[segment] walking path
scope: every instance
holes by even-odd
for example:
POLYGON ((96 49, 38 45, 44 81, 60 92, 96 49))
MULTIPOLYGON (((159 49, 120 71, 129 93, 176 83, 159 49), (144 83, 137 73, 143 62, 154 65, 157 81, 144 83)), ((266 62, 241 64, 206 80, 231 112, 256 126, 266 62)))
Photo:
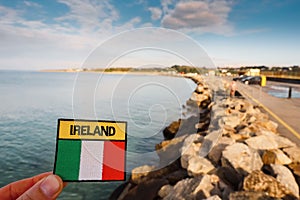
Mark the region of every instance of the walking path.
POLYGON ((294 98, 290 99, 273 97, 265 92, 262 87, 255 85, 246 85, 242 83, 238 82, 238 90, 243 96, 251 101, 255 104, 261 107, 267 112, 268 112, 273 120, 277 121, 279 125, 278 132, 293 141, 299 145, 300 143, 300 98, 294 98))

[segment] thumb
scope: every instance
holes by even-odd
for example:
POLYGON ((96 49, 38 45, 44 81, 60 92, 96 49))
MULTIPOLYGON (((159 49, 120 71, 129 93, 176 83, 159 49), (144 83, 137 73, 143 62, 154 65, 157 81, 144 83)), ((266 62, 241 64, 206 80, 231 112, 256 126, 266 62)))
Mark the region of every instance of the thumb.
POLYGON ((21 195, 18 199, 19 200, 49 200, 56 199, 61 192, 63 188, 63 182, 59 176, 55 175, 50 175, 45 178, 41 180, 38 182, 28 190, 21 195))

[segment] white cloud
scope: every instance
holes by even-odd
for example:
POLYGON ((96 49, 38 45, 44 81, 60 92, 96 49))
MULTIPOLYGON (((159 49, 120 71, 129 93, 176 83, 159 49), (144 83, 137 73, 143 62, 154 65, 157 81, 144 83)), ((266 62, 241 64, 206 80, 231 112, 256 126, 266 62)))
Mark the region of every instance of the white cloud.
POLYGON ((154 7, 150 7, 148 8, 151 13, 151 19, 153 20, 157 20, 161 18, 162 14, 162 10, 160 8, 154 7))
POLYGON ((163 12, 165 15, 169 14, 169 12, 172 8, 171 6, 175 4, 176 4, 176 0, 161 0, 161 4, 163 12))
MULTIPOLYGON (((209 32, 221 34, 230 34, 233 28, 228 20, 228 16, 231 10, 231 3, 226 0, 206 0, 202 1, 179 1, 171 11, 168 6, 167 13, 164 13, 164 16, 161 22, 163 27, 169 28, 177 30, 183 30, 189 32, 209 32)), ((171 0, 163 0, 161 5, 168 5, 165 3, 171 0)))
POLYGON ((35 2, 25 0, 24 3, 26 6, 30 7, 34 7, 38 8, 43 7, 41 5, 35 2))
MULTIPOLYGON (((25 14, 30 11, 22 8, 14 9, 8 7, 0 6, 0 68, 57 68, 71 67, 64 65, 69 64, 73 67, 79 67, 91 51, 101 42, 105 39, 119 32, 133 28, 141 22, 141 18, 137 17, 133 18, 119 26, 112 25, 119 17, 117 10, 107 1, 102 1, 86 0, 82 1, 78 0, 59 0, 59 2, 68 6, 69 10, 66 14, 54 19, 54 23, 49 24, 44 21, 44 18, 39 18, 35 20, 27 19, 25 14)), ((24 1, 25 6, 31 6, 30 12, 41 11, 45 9, 28 1, 24 1)))
MULTIPOLYGON (((120 25, 116 26, 120 21, 121 13, 111 4, 109 0, 98 1, 94 0, 57 0, 58 2, 67 6, 68 11, 62 15, 55 18, 51 19, 52 23, 46 23, 45 19, 47 12, 44 6, 25 0, 23 5, 26 5, 25 9, 17 8, 16 9, 0 6, 0 68, 5 68, 9 67, 18 68, 55 68, 70 67, 65 65, 69 64, 73 67, 79 67, 91 51, 96 48, 99 43, 115 34, 138 27, 147 27, 152 26, 155 20, 161 19, 162 26, 186 32, 210 32, 222 34, 229 33, 233 30, 228 21, 228 15, 230 11, 230 4, 224 0, 191 1, 165 0, 161 0, 161 7, 150 7, 152 22, 145 21, 139 16, 134 17, 124 22, 120 25), (26 17, 29 12, 38 12, 43 15, 35 15, 36 19, 26 17)), ((153 39, 157 40, 157 36, 153 39)))
POLYGON ((67 14, 61 17, 56 18, 56 20, 70 24, 74 24, 75 21, 79 26, 85 30, 91 31, 92 30, 96 30, 102 28, 104 29, 111 28, 112 22, 116 21, 119 17, 117 10, 106 0, 101 1, 83 0, 58 0, 58 2, 62 3, 68 6, 70 10, 67 14))

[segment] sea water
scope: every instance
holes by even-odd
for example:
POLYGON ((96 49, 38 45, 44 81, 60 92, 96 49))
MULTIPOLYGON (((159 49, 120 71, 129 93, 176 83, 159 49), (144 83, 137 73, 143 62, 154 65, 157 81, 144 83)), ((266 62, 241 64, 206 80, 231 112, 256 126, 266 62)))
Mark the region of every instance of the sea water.
MULTIPOLYGON (((289 92, 289 86, 287 85, 272 85, 267 89, 267 93, 273 96, 280 98, 288 98, 289 92)), ((291 98, 300 98, 300 87, 298 86, 292 86, 292 89, 291 98)))
MULTIPOLYGON (((19 71, 0 71, 0 146, 1 150, 0 159, 0 187, 17 180, 25 178, 44 172, 53 170, 55 154, 55 148, 58 118, 75 118, 105 120, 128 121, 127 135, 128 134, 126 171, 129 172, 135 167, 146 164, 157 164, 158 158, 155 152, 155 145, 163 139, 162 130, 173 121, 183 117, 183 106, 195 88, 195 84, 191 80, 177 77, 149 75, 85 73, 54 73, 19 71)), ((70 183, 64 190, 59 199, 107 199, 111 193, 121 182, 101 182, 99 183, 70 183)))

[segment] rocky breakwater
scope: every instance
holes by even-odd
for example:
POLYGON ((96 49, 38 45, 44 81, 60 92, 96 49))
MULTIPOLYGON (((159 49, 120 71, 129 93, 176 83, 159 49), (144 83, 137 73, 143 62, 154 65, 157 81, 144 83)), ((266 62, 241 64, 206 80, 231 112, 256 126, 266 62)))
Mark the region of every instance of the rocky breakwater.
POLYGON ((181 119, 170 124, 163 132, 165 140, 155 146, 160 162, 157 166, 141 166, 132 170, 132 174, 129 180, 114 191, 110 199, 197 199, 229 199, 233 200, 248 199, 299 199, 300 171, 300 148, 287 138, 280 136, 277 130, 277 124, 269 119, 268 115, 262 112, 258 108, 242 98, 227 98, 221 84, 211 83, 209 88, 199 76, 188 77, 195 81, 197 87, 186 105, 191 116, 186 119, 181 119))

